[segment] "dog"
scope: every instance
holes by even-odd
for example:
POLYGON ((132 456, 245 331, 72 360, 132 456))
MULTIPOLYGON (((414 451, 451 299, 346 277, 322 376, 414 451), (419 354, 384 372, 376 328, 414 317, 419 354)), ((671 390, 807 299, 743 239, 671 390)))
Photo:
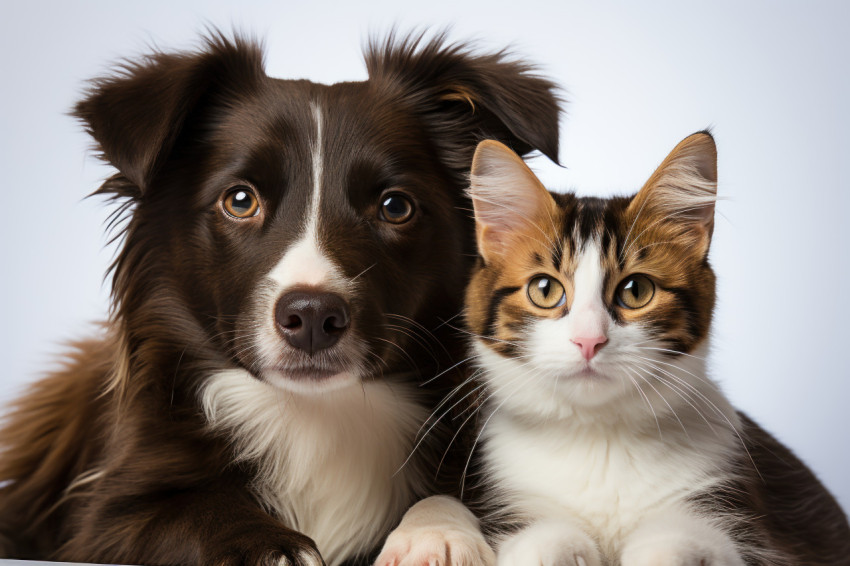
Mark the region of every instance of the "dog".
POLYGON ((113 265, 111 314, 100 336, 74 344, 64 368, 46 377, 15 403, 0 434, 0 537, 7 557, 138 564, 283 564, 299 566, 366 561, 411 504, 452 484, 451 473, 434 477, 447 434, 431 434, 414 450, 417 435, 439 401, 458 381, 451 367, 460 360, 462 344, 448 323, 461 309, 461 298, 474 255, 473 223, 463 190, 475 145, 482 138, 498 139, 524 154, 536 149, 557 161, 559 98, 554 84, 505 52, 483 53, 439 36, 391 34, 366 46, 367 81, 326 85, 267 77, 261 49, 253 39, 213 31, 194 52, 153 52, 95 80, 74 111, 95 141, 102 158, 118 170, 95 192, 113 201, 120 248, 113 265))

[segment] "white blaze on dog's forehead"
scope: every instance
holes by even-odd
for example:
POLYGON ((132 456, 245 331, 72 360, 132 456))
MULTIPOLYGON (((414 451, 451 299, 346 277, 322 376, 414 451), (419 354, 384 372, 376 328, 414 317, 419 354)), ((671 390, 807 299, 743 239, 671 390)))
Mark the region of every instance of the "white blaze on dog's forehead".
POLYGON ((282 289, 297 285, 318 286, 340 278, 338 268, 323 252, 319 234, 320 211, 323 167, 322 141, 323 135, 323 119, 321 108, 316 104, 310 104, 316 127, 315 137, 311 140, 312 182, 311 199, 306 209, 307 213, 306 222, 301 236, 292 246, 288 248, 281 259, 268 275, 282 289))
POLYGON ((311 235, 318 240, 318 233, 317 235, 321 199, 323 164, 323 119, 321 108, 314 102, 311 107, 316 127, 316 134, 311 144, 312 174, 313 187, 306 232, 309 237, 311 235))

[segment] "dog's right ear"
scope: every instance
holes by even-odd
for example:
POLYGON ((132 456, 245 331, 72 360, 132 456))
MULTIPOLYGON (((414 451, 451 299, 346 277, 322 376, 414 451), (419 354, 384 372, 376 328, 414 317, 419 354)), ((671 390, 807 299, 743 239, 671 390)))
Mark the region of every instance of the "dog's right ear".
POLYGON ((507 145, 518 154, 523 155, 536 149, 558 163, 560 99, 555 84, 538 75, 533 66, 511 57, 504 51, 493 53, 479 53, 466 44, 447 43, 445 32, 427 40, 424 33, 399 37, 393 32, 383 42, 373 40, 367 47, 366 60, 370 80, 384 88, 389 88, 421 116, 447 164, 462 179, 468 173, 476 144, 485 139, 495 139, 507 145))
POLYGON ((76 105, 73 114, 85 124, 87 130, 96 141, 102 158, 110 163, 143 194, 148 188, 157 171, 168 156, 191 114, 201 105, 214 102, 218 96, 234 95, 236 90, 245 91, 265 76, 261 49, 255 42, 239 37, 230 40, 214 31, 198 51, 171 53, 155 52, 139 60, 124 63, 111 75, 93 80, 87 96, 76 105))

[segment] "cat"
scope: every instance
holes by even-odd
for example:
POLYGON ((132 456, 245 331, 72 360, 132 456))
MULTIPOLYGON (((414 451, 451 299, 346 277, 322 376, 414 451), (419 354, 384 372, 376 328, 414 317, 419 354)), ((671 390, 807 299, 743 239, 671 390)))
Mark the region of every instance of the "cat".
POLYGON ((466 294, 466 320, 483 390, 473 489, 466 497, 478 518, 452 497, 432 497, 415 505, 388 539, 376 564, 494 564, 501 566, 652 566, 829 565, 850 564, 850 527, 839 504, 799 459, 729 402, 709 376, 706 365, 715 295, 715 276, 707 260, 714 226, 717 177, 715 142, 710 132, 695 133, 679 143, 635 196, 603 199, 548 192, 516 153, 497 141, 483 141, 477 148, 472 167, 470 194, 474 207, 480 257, 466 294), (487 549, 482 529, 497 552, 487 549))

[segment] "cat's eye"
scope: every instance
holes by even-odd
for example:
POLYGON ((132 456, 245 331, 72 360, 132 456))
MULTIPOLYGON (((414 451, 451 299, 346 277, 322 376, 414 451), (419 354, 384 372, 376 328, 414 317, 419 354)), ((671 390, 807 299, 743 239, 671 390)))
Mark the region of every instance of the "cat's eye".
POLYGON ((615 298, 619 306, 628 309, 638 309, 647 305, 653 298, 655 291, 655 285, 649 277, 641 274, 636 274, 628 277, 621 282, 618 286, 615 294, 615 298))
POLYGON ((226 192, 222 201, 222 205, 226 213, 233 217, 242 219, 252 217, 257 215, 259 211, 259 201, 251 188, 243 185, 239 185, 226 192))
POLYGON ((381 199, 381 205, 379 215, 380 219, 387 222, 395 224, 401 224, 410 220, 414 213, 415 209, 412 201, 406 196, 397 192, 384 194, 381 199))
POLYGON ((565 304, 566 298, 564 287, 560 282, 553 278, 543 275, 539 275, 530 280, 528 286, 528 299, 535 305, 541 308, 548 309, 559 307, 565 304))

